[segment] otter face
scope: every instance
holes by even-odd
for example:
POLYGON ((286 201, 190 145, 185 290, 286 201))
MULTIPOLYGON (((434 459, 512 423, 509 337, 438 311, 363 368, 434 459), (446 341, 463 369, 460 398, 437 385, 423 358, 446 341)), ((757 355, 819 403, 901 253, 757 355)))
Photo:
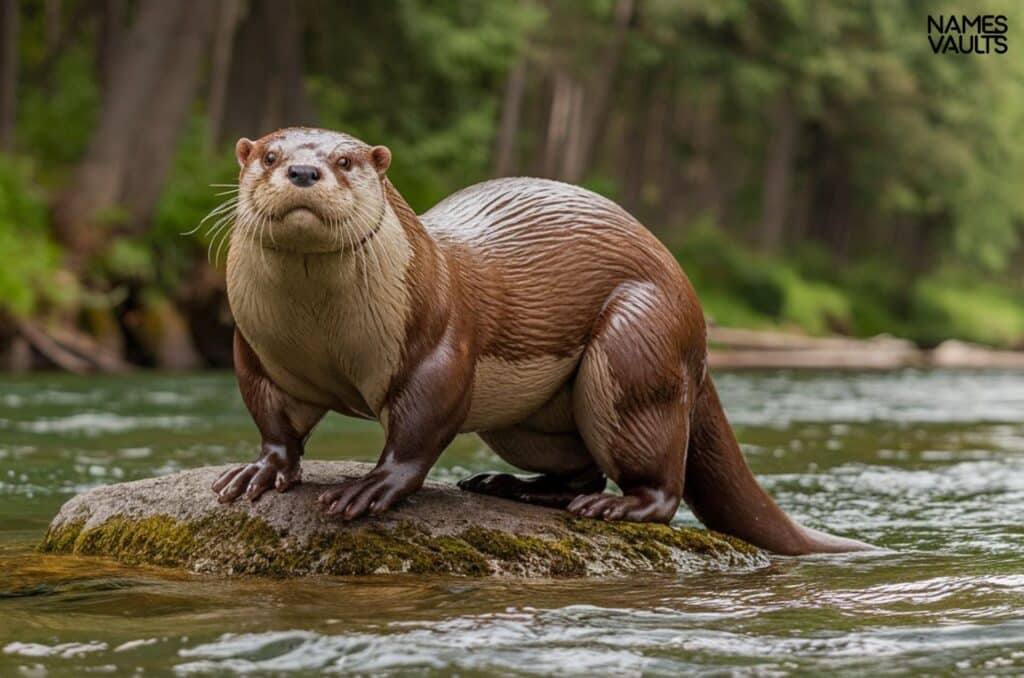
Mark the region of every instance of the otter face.
POLYGON ((391 152, 384 146, 372 147, 348 135, 325 130, 304 128, 286 128, 254 141, 242 137, 236 144, 236 156, 241 167, 236 226, 243 235, 255 239, 264 247, 299 253, 337 252, 356 249, 375 234, 383 222, 386 206, 384 178, 391 161, 391 152))

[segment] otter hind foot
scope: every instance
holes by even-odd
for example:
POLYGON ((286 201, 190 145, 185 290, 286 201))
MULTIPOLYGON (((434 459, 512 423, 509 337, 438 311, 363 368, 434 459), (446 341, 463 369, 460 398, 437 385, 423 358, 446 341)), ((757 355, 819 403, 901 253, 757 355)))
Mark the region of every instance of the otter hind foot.
POLYGON ((251 501, 255 501, 267 491, 274 487, 280 494, 301 482, 301 469, 298 463, 283 462, 277 458, 263 456, 255 462, 233 468, 226 471, 212 484, 212 491, 218 495, 218 501, 225 503, 231 502, 243 495, 251 501))
POLYGON ((527 503, 556 508, 565 508, 575 499, 583 494, 602 491, 606 484, 606 477, 595 469, 584 474, 570 477, 550 475, 541 475, 525 478, 506 473, 480 473, 459 481, 457 486, 466 491, 527 503))
POLYGON ((652 522, 668 523, 673 517, 680 502, 678 498, 672 498, 659 491, 641 490, 620 496, 602 493, 596 493, 579 496, 568 505, 567 510, 578 517, 601 519, 609 521, 652 522))

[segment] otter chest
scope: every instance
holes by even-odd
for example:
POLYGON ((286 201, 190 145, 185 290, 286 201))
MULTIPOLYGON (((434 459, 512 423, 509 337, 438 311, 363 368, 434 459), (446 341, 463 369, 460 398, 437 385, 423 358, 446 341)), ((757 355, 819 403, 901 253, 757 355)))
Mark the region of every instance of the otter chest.
POLYGON ((228 278, 229 301, 238 327, 260 359, 269 377, 281 388, 296 398, 331 409, 376 416, 379 412, 391 380, 399 366, 405 323, 404 308, 381 307, 380 299, 368 299, 363 284, 357 284, 350 270, 333 258, 323 256, 311 257, 272 255, 263 257, 239 252, 243 256, 229 257, 228 278))

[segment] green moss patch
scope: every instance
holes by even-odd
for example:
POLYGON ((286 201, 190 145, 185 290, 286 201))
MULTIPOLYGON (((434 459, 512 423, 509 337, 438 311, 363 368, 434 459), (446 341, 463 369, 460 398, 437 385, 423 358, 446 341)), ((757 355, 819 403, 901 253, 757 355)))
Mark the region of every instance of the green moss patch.
POLYGON ((676 552, 712 557, 730 563, 740 558, 757 555, 761 553, 756 547, 733 537, 710 531, 687 528, 678 528, 660 524, 614 522, 569 518, 566 522, 570 530, 581 535, 616 540, 621 544, 620 553, 629 560, 649 563, 653 569, 672 570, 675 563, 673 557, 676 552))
POLYGON ((572 519, 565 522, 569 532, 563 536, 525 536, 475 526, 453 535, 432 535, 407 523, 386 528, 375 526, 360 530, 319 533, 303 542, 278 532, 261 519, 238 513, 225 513, 188 523, 161 515, 138 519, 117 516, 89 529, 82 520, 51 527, 39 548, 46 552, 112 557, 128 564, 144 564, 214 573, 282 577, 316 574, 343 575, 367 575, 385 573, 451 574, 476 577, 497 574, 527 576, 578 577, 588 574, 588 564, 610 554, 636 571, 673 570, 676 551, 705 555, 732 562, 737 555, 758 553, 755 548, 733 539, 708 532, 657 525, 621 524, 572 519))
POLYGON ((257 574, 275 574, 271 564, 278 559, 282 539, 264 521, 238 514, 227 514, 215 518, 207 518, 191 524, 160 515, 139 519, 120 517, 112 518, 98 526, 86 529, 84 521, 69 522, 49 529, 39 549, 46 552, 109 556, 130 564, 149 564, 167 567, 201 567, 205 562, 244 552, 248 556, 237 561, 245 564, 240 568, 232 568, 233 572, 257 574))
POLYGON ((509 564, 529 565, 546 567, 552 576, 584 576, 587 571, 585 556, 591 553, 591 546, 581 540, 573 538, 552 540, 531 536, 525 536, 478 528, 470 528, 458 536, 479 552, 509 564))

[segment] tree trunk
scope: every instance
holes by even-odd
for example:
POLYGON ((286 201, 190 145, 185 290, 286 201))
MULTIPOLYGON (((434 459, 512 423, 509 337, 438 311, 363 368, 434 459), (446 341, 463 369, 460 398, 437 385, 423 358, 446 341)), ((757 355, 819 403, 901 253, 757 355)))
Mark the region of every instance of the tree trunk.
POLYGON ((277 127, 314 124, 317 120, 314 111, 305 89, 304 46, 302 31, 302 25, 297 3, 264 0, 263 5, 265 19, 275 38, 271 41, 275 63, 275 79, 278 86, 278 96, 274 103, 278 117, 270 119, 269 123, 277 127))
POLYGON ((653 103, 653 94, 657 80, 657 71, 652 68, 646 68, 640 79, 640 84, 633 97, 633 106, 628 122, 625 146, 622 150, 622 166, 623 204, 632 214, 643 215, 643 190, 647 177, 648 147, 650 143, 651 111, 653 103))
POLYGON ((828 136, 823 136, 815 155, 820 160, 814 174, 814 193, 810 232, 814 238, 827 245, 839 263, 845 263, 848 257, 851 232, 851 216, 853 209, 853 193, 849 180, 849 163, 838 143, 828 136))
POLYGON ((51 54, 56 51, 61 41, 61 14, 61 0, 45 0, 45 29, 44 29, 47 54, 51 54))
POLYGON ((296 4, 270 0, 252 0, 248 12, 238 27, 229 69, 230 74, 223 115, 218 126, 220 134, 216 144, 241 136, 258 137, 279 127, 316 124, 316 117, 305 90, 302 27, 296 4))
POLYGON ((616 0, 613 18, 614 23, 612 36, 604 50, 585 109, 581 106, 580 111, 586 111, 581 120, 578 143, 566 157, 564 179, 570 182, 579 182, 590 168, 597 147, 604 134, 611 109, 611 96, 615 86, 625 40, 635 13, 635 0, 616 0))
POLYGON ((12 151, 14 147, 16 106, 16 98, 18 63, 18 44, 19 20, 17 0, 0 0, 0 62, 0 151, 12 151))
POLYGON ((652 129, 657 135, 657 157, 652 166, 657 172, 659 207, 660 217, 655 232, 669 233, 672 225, 676 223, 680 207, 690 197, 687 193, 688 186, 684 184, 681 168, 684 159, 679 157, 675 151, 678 136, 677 119, 679 93, 675 73, 669 73, 663 94, 659 98, 656 123, 652 115, 652 129))
POLYGON ((564 69, 557 69, 552 80, 552 90, 543 157, 542 175, 546 177, 554 177, 558 176, 565 143, 567 138, 569 121, 571 112, 574 85, 570 76, 564 69))
POLYGON ((148 97, 152 94, 154 83, 162 83, 161 70, 168 45, 172 39, 168 26, 176 26, 183 6, 158 0, 142 0, 136 19, 113 61, 109 83, 98 123, 84 157, 76 171, 70 187, 58 200, 54 221, 57 234, 69 248, 77 264, 93 251, 100 239, 100 230, 94 222, 98 212, 115 207, 121 198, 127 158, 133 149, 138 121, 142 119, 148 97))
POLYGON ((174 158, 174 151, 198 89, 201 62, 206 51, 216 5, 200 0, 199 5, 182 12, 161 71, 162 86, 156 88, 145 110, 145 124, 138 130, 136 143, 127 161, 123 201, 128 209, 131 229, 138 233, 147 227, 164 185, 165 180, 174 158))
POLYGON ((165 2, 161 0, 142 0, 138 6, 135 20, 116 55, 100 116, 85 155, 76 171, 72 182, 55 206, 54 223, 57 236, 69 247, 71 268, 79 268, 105 240, 111 230, 99 221, 125 203, 130 210, 127 216, 137 224, 149 216, 172 157, 173 143, 187 113, 194 91, 198 67, 214 5, 200 0, 165 2))
POLYGON ((497 177, 507 176, 515 173, 517 162, 516 154, 522 102, 526 84, 527 58, 525 54, 520 56, 509 74, 504 92, 500 125, 492 174, 497 177))
POLYGON ((561 153, 561 164, 558 177, 565 181, 574 183, 579 182, 582 177, 586 135, 585 128, 585 89, 581 82, 572 77, 570 83, 571 87, 569 91, 568 108, 565 127, 565 141, 561 153))
POLYGON ((105 95, 109 92, 112 75, 116 62, 117 54, 123 41, 127 11, 126 0, 104 0, 100 13, 100 28, 96 46, 96 69, 101 88, 105 95))
POLYGON ((767 150, 762 191, 762 215, 760 227, 760 241, 763 248, 769 250, 776 250, 784 239, 786 221, 789 215, 789 199, 791 192, 791 183, 798 139, 799 121, 789 94, 783 91, 777 98, 771 117, 771 133, 767 150))
POLYGON ((522 129, 530 132, 531 142, 526 164, 526 172, 533 176, 546 176, 545 171, 546 134, 550 113, 553 91, 550 85, 550 75, 543 64, 538 63, 536 78, 540 86, 528 90, 524 110, 526 121, 522 129))
POLYGON ((263 13, 259 4, 261 0, 251 0, 236 32, 230 64, 226 98, 221 121, 217 125, 220 135, 214 142, 219 145, 240 136, 258 138, 262 131, 261 127, 267 95, 267 82, 273 78, 273 68, 265 46, 272 38, 266 27, 263 13))
POLYGON ((211 152, 221 135, 220 126, 223 119, 235 34, 243 13, 242 0, 222 0, 214 42, 207 113, 207 152, 211 152))

